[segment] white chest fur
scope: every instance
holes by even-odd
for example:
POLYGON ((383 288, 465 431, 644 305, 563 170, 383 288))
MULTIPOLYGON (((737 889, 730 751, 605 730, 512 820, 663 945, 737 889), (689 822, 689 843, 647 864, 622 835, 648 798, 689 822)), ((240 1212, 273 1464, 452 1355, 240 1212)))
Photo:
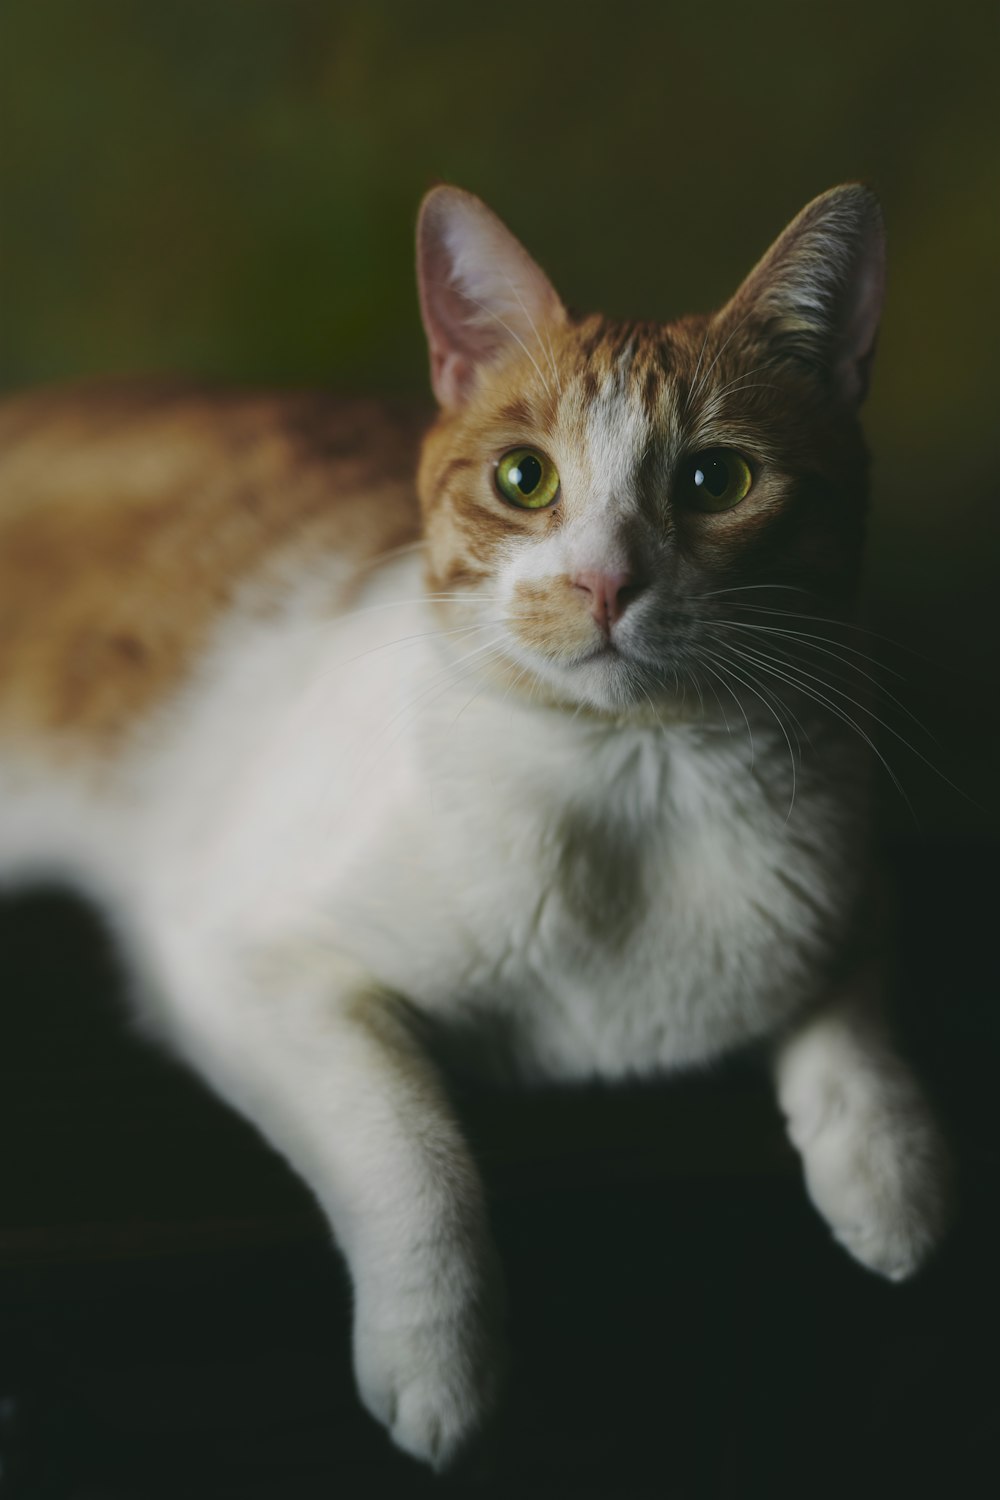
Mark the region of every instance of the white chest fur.
POLYGON ((344 953, 454 1031, 503 1048, 497 1064, 548 1076, 610 1075, 688 1065, 767 1032, 818 990, 824 961, 854 901, 849 826, 827 781, 800 782, 790 817, 786 745, 757 732, 753 775, 745 737, 689 727, 641 728, 599 724, 481 690, 481 681, 461 667, 444 667, 426 607, 394 604, 420 592, 405 568, 395 568, 369 590, 361 611, 336 622, 298 615, 232 631, 168 729, 164 749, 143 773, 142 826, 121 871, 123 893, 145 937, 160 951, 186 950, 184 968, 269 948, 344 953), (499 1026, 474 1027, 486 1011, 499 1026))
POLYGON ((505 1011, 521 1066, 556 1076, 654 1070, 696 1062, 772 1029, 822 985, 823 952, 842 932, 849 896, 844 856, 822 807, 799 801, 800 826, 787 826, 782 792, 750 777, 745 743, 683 729, 634 729, 509 719, 506 740, 486 707, 482 715, 479 756, 471 756, 465 783, 447 755, 440 777, 438 888, 452 872, 451 900, 479 962, 455 986, 505 1011))

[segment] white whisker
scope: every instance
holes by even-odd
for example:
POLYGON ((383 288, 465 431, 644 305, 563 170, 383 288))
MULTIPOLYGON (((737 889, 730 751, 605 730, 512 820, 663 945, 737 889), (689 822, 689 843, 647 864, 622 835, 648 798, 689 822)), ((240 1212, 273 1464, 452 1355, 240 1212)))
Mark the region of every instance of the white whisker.
MULTIPOLYGON (((878 659, 831 637, 814 633, 801 631, 797 629, 726 620, 720 620, 713 623, 742 630, 763 632, 777 635, 797 641, 814 642, 823 642, 825 645, 811 645, 807 648, 834 656, 838 655, 831 648, 835 646, 841 651, 866 661, 900 680, 905 680, 902 674, 884 664, 878 659)), ((844 656, 836 656, 845 665, 851 665, 844 656)))
MULTIPOLYGON (((712 397, 713 401, 717 401, 730 390, 756 374, 768 368, 768 364, 762 364, 737 376, 731 381, 714 392, 712 397)), ((768 385, 766 388, 773 388, 768 385)))
POLYGON ((433 638, 459 637, 503 624, 503 620, 493 619, 465 626, 461 626, 450 629, 439 628, 426 631, 416 632, 370 647, 350 657, 339 660, 328 667, 324 675, 330 675, 371 655, 413 642, 433 638))
POLYGON ((698 385, 692 392, 689 399, 694 399, 694 395, 698 393, 703 388, 726 348, 736 334, 743 327, 753 314, 753 308, 736 324, 722 344, 698 385))
POLYGON ((562 388, 558 370, 553 354, 551 343, 547 336, 544 345, 537 326, 522 298, 512 278, 504 272, 504 277, 514 294, 540 347, 546 355, 560 395, 562 395, 562 388))
MULTIPOLYGON (((494 651, 504 638, 498 635, 492 640, 476 647, 454 661, 446 663, 426 681, 421 692, 407 702, 390 717, 377 733, 364 759, 366 770, 371 768, 367 757, 383 735, 403 716, 435 690, 442 677, 448 678, 436 694, 435 698, 448 689, 454 679, 454 674, 462 668, 470 669, 486 653, 494 651)), ((395 741, 398 735, 383 748, 381 759, 395 741)), ((405 728, 405 724, 400 726, 399 734, 405 728)))
POLYGON ((402 556, 419 551, 426 547, 426 539, 422 539, 409 543, 400 545, 386 550, 366 560, 358 566, 358 574, 362 575, 385 563, 402 556))
MULTIPOLYGON (((732 688, 719 673, 706 662, 702 661, 702 664, 709 673, 721 683, 733 699, 742 714, 747 730, 750 747, 750 755, 749 774, 753 774, 756 759, 754 741, 749 718, 738 696, 732 688)), ((713 687, 713 691, 718 702, 728 732, 732 736, 732 731, 717 692, 713 687)))
POLYGON ((745 687, 766 706, 775 719, 784 737, 789 753, 792 783, 789 806, 785 819, 785 825, 789 822, 793 811, 797 788, 797 774, 795 757, 787 730, 780 716, 770 702, 765 699, 760 691, 744 678, 729 664, 713 652, 707 651, 723 672, 731 676, 745 687))
POLYGON ((693 393, 697 386, 698 377, 703 357, 713 326, 713 319, 709 318, 706 327, 695 368, 681 414, 682 417, 686 415, 693 393))
MULTIPOLYGON (((759 670, 785 683, 822 706, 861 737, 882 764, 907 806, 915 823, 918 823, 912 804, 898 777, 867 732, 848 713, 818 690, 797 678, 789 671, 783 671, 771 666, 751 655, 749 659, 757 662, 759 670)), ((824 683, 833 692, 845 698, 861 711, 871 714, 870 710, 824 683)), ((873 715, 877 723, 883 722, 873 715)))
MULTIPOLYGON (((823 678, 819 678, 802 668, 786 661, 782 663, 789 674, 788 680, 792 686, 805 693, 818 691, 807 687, 802 680, 803 676, 810 682, 820 684, 822 688, 849 703, 851 707, 867 715, 874 723, 900 743, 937 776, 961 796, 971 802, 975 801, 947 776, 907 738, 877 714, 873 709, 823 678)), ((867 740, 889 772, 912 812, 912 808, 900 783, 872 742, 867 740)), ((773 675, 780 675, 774 667, 765 668, 761 670, 770 670, 773 675)), ((864 732, 855 724, 860 734, 864 732)))
MULTIPOLYGON (((874 675, 864 670, 853 661, 834 650, 814 643, 821 638, 793 631, 784 631, 774 627, 747 625, 741 625, 736 622, 717 622, 732 628, 743 631, 756 631, 781 637, 795 645, 801 641, 800 650, 816 652, 832 659, 875 686, 881 696, 887 699, 920 730, 936 743, 941 744, 915 714, 874 675)), ((843 650, 872 663, 884 671, 899 678, 900 674, 884 666, 874 658, 845 646, 843 650)), ((800 658, 793 659, 784 654, 774 659, 805 667, 800 658)), ((835 673, 834 681, 847 682, 853 680, 835 673)), ((780 644, 769 640, 765 644, 771 645, 780 651, 780 644)), ((759 645, 755 649, 763 650, 759 645)))

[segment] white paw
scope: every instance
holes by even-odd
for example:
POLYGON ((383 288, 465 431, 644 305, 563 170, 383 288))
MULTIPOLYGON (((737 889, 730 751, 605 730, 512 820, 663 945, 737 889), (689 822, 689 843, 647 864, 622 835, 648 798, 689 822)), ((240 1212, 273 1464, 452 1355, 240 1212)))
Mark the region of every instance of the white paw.
POLYGON ((898 1282, 910 1276, 922 1265, 944 1234, 950 1215, 950 1162, 936 1125, 918 1101, 899 1111, 842 1112, 829 1119, 803 1149, 806 1182, 813 1202, 829 1224, 835 1237, 864 1267, 898 1282))
POLYGON ((358 1315, 355 1326, 354 1345, 355 1372, 362 1400, 373 1416, 385 1426, 397 1447, 438 1470, 445 1470, 463 1455, 488 1422, 498 1398, 505 1367, 504 1343, 478 1313, 434 1319, 387 1318, 382 1308, 377 1323, 358 1315))

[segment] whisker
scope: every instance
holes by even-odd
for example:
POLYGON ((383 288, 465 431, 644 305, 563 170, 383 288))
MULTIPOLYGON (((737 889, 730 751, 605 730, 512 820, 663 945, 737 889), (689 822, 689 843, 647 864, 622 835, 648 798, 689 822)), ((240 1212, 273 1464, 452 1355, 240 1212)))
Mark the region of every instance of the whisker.
POLYGON ((738 331, 743 327, 753 314, 752 308, 735 326, 722 344, 698 385, 692 396, 703 388, 726 348, 738 331))
POLYGON ((714 660, 723 672, 729 675, 746 687, 764 704, 775 719, 784 737, 789 753, 791 775, 792 781, 789 807, 785 819, 786 826, 790 819, 793 811, 797 788, 797 774, 795 757, 787 730, 780 716, 774 708, 753 685, 740 676, 736 670, 716 654, 703 647, 702 649, 714 660))
MULTIPOLYGON (((719 673, 706 662, 702 660, 701 665, 725 687, 742 714, 747 730, 751 752, 750 757, 749 774, 753 774, 756 758, 753 736, 749 718, 738 696, 731 687, 719 673)), ((732 734, 729 724, 717 692, 713 689, 726 725, 727 731, 732 734)))
MULTIPOLYGON (((812 644, 814 638, 810 637, 798 648, 802 651, 817 652, 832 659, 873 685, 881 697, 890 702, 939 748, 943 748, 939 739, 898 696, 894 694, 874 675, 864 670, 854 662, 823 646, 812 644)), ((806 671, 806 664, 799 658, 793 658, 776 646, 779 654, 772 659, 806 671)), ((852 652, 898 678, 902 675, 898 673, 862 653, 852 652)), ((793 645, 798 643, 798 633, 774 631, 770 633, 789 637, 793 645)), ((832 675, 830 680, 848 684, 853 680, 838 673, 832 675)), ((755 629, 770 631, 769 627, 742 626, 724 622, 737 629, 755 629)), ((754 649, 764 654, 762 646, 755 645, 754 649)), ((776 645, 771 640, 765 644, 776 645)), ((844 646, 848 652, 852 649, 844 646)))
MULTIPOLYGON (((471 672, 491 660, 501 658, 502 652, 493 649, 497 643, 489 643, 470 656, 480 656, 481 652, 489 653, 482 659, 471 661, 467 657, 457 664, 449 664, 454 669, 449 679, 435 689, 430 687, 413 699, 394 715, 380 731, 371 745, 369 752, 375 748, 380 737, 385 734, 395 720, 413 709, 417 710, 410 720, 411 724, 471 672), (429 703, 422 701, 431 694, 429 703)), ((367 777, 377 767, 409 727, 405 720, 399 726, 396 732, 373 761, 366 756, 364 764, 364 773, 367 777)))
MULTIPOLYGON (((712 394, 699 414, 700 421, 705 424, 713 422, 717 419, 720 409, 724 405, 722 392, 712 394)), ((726 387, 726 391, 737 389, 745 391, 764 389, 772 390, 781 388, 768 383, 758 381, 737 386, 735 381, 726 387)))
POLYGON ((417 607, 429 603, 465 604, 472 606, 484 603, 498 603, 501 596, 478 594, 474 596, 457 592, 453 594, 427 594, 410 598, 393 600, 371 605, 364 605, 332 616, 323 624, 350 619, 373 612, 406 607, 417 607))
POLYGON ((487 684, 484 682, 461 707, 448 726, 449 730, 453 730, 468 707, 479 698, 486 689, 487 684))
POLYGON ((373 613, 393 609, 422 606, 431 603, 459 604, 468 606, 503 603, 500 596, 479 594, 475 596, 457 593, 453 595, 425 594, 417 597, 383 602, 340 611, 334 610, 320 618, 296 623, 296 630, 304 634, 328 634, 344 622, 350 622, 373 613))
POLYGON ((503 624, 503 620, 493 619, 465 626, 456 627, 452 629, 436 629, 408 634, 368 648, 350 657, 339 660, 328 667, 323 676, 330 675, 373 654, 416 641, 433 638, 459 637, 503 624))
POLYGON ((504 271, 504 277, 514 294, 531 328, 540 347, 547 356, 560 396, 563 394, 559 375, 548 336, 544 345, 538 328, 523 300, 512 278, 504 271))
MULTIPOLYGON (((775 616, 781 619, 808 621, 817 624, 827 624, 843 630, 848 630, 877 639, 926 663, 930 662, 930 658, 899 640, 848 619, 818 615, 811 612, 800 612, 737 602, 732 605, 734 609, 745 612, 775 616)), ((721 590, 701 595, 691 601, 693 603, 735 590, 721 590)), ((752 585, 747 588, 761 588, 769 591, 781 587, 794 587, 775 585, 752 585)), ((795 589, 796 592, 809 593, 804 589, 795 589)), ((821 635, 818 639, 832 639, 821 635)))
POLYGON ((693 393, 697 386, 698 377, 703 357, 713 326, 713 319, 709 318, 692 378, 681 414, 682 418, 686 415, 693 393))
MULTIPOLYGON (((865 714, 909 751, 940 779, 966 800, 976 805, 975 800, 952 780, 908 739, 869 707, 826 680, 804 672, 804 669, 785 662, 785 668, 790 673, 802 673, 813 682, 819 682, 824 689, 849 703, 852 707, 865 714)), ((789 676, 790 684, 802 692, 816 691, 807 689, 801 681, 789 676)), ((771 671, 773 675, 778 675, 773 667, 761 669, 771 671)), ((888 766, 881 754, 879 757, 888 770, 888 766)))
MULTIPOLYGON (((369 754, 380 738, 405 714, 433 692, 442 677, 450 678, 459 668, 467 667, 486 652, 494 651, 504 638, 498 635, 493 640, 477 646, 456 661, 447 663, 431 675, 430 679, 425 683, 423 690, 394 713, 378 732, 375 739, 369 747, 369 754)), ((445 682, 441 691, 446 691, 450 684, 450 680, 445 682)), ((383 751, 383 756, 395 741, 395 737, 383 751)), ((366 767, 368 763, 366 755, 365 761, 366 767)), ((400 734, 405 725, 400 727, 400 734)))
POLYGON ((660 713, 641 679, 640 674, 632 669, 630 665, 626 662, 627 672, 627 680, 635 686, 642 693, 650 707, 654 722, 660 729, 662 734, 666 736, 666 729, 660 713))
POLYGON ((801 586, 777 584, 750 584, 744 585, 730 586, 703 592, 697 596, 693 596, 691 602, 700 602, 704 600, 730 594, 761 590, 774 591, 788 591, 810 595, 811 591, 801 586))
POLYGON ((725 385, 713 392, 713 402, 719 399, 728 391, 743 381, 749 379, 754 375, 770 367, 766 363, 747 371, 743 372, 725 385))
MULTIPOLYGON (((804 739, 811 749, 815 749, 810 734, 802 721, 787 702, 759 679, 755 679, 756 685, 771 705, 776 705, 783 711, 791 726, 799 756, 800 766, 802 758, 802 740, 804 739)), ((745 665, 751 676, 753 675, 752 664, 748 655, 732 643, 722 640, 717 643, 745 665)))
MULTIPOLYGON (((506 702, 513 688, 519 685, 523 678, 530 675, 527 668, 523 667, 518 667, 516 671, 516 675, 510 679, 500 701, 500 707, 502 708, 506 702)), ((513 721, 513 704, 511 710, 511 724, 513 721)))
POLYGON ((394 558, 418 551, 426 547, 426 539, 420 539, 413 542, 388 549, 359 564, 357 570, 359 574, 363 574, 394 558))
MULTIPOLYGON (((847 712, 816 689, 787 672, 768 665, 752 656, 761 671, 785 683, 822 706, 859 735, 877 757, 902 797, 915 822, 919 826, 914 808, 900 780, 865 729, 847 712)), ((883 728, 887 728, 880 719, 864 706, 824 682, 831 692, 845 698, 856 708, 871 715, 883 728)), ((936 770, 926 759, 914 751, 931 769, 936 770)))
MULTIPOLYGON (((791 727, 799 757, 800 767, 802 762, 802 739, 808 744, 811 750, 815 748, 807 728, 788 703, 779 696, 777 692, 757 678, 756 685, 766 696, 769 702, 782 710, 791 727)), ((747 664, 747 668, 753 677, 752 667, 744 653, 737 648, 730 642, 718 642, 729 650, 731 654, 747 664)))
MULTIPOLYGON (((738 621, 720 620, 713 623, 737 629, 778 635, 795 641, 814 642, 824 642, 824 646, 810 645, 806 648, 834 656, 845 665, 854 665, 829 648, 836 646, 841 651, 866 661, 900 680, 905 681, 903 674, 888 666, 868 653, 863 652, 831 637, 809 632, 804 632, 794 628, 785 628, 738 621)), ((861 672, 861 668, 854 669, 861 672)))

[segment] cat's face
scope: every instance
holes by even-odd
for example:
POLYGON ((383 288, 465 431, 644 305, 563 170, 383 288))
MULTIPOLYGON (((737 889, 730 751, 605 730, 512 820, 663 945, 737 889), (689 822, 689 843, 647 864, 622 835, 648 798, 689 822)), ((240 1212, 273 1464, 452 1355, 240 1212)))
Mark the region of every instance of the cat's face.
POLYGON ((842 608, 855 590, 866 500, 865 455, 857 419, 875 339, 882 289, 882 239, 877 204, 864 188, 838 189, 808 205, 720 313, 661 325, 571 318, 536 264, 482 203, 457 189, 437 188, 424 203, 419 236, 421 293, 441 417, 426 441, 420 474, 430 586, 469 662, 562 702, 617 714, 724 688, 732 696, 767 663, 769 611, 842 608))

